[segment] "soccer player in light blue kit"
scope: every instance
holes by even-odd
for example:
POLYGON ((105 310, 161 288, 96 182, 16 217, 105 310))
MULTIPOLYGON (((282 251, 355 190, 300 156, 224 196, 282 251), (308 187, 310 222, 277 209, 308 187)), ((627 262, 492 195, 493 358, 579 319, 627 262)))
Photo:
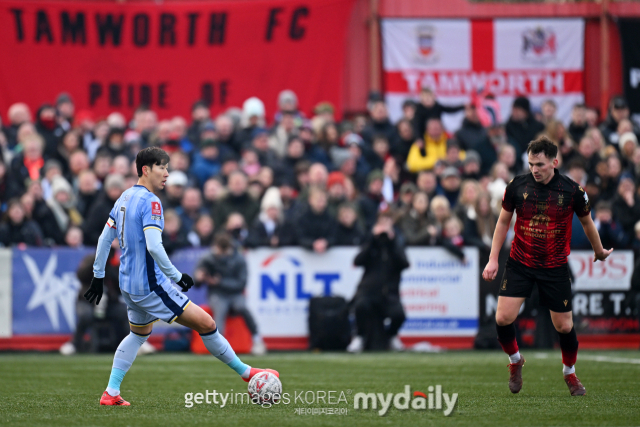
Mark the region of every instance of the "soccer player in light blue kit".
POLYGON ((214 320, 201 308, 192 302, 183 293, 193 286, 193 280, 189 275, 180 273, 172 264, 163 247, 161 235, 164 226, 163 211, 160 200, 155 193, 160 192, 164 187, 169 174, 168 169, 169 156, 160 148, 150 147, 140 151, 135 159, 139 178, 137 185, 125 191, 116 202, 98 241, 93 278, 89 290, 83 295, 89 302, 99 304, 103 291, 103 279, 105 275, 105 265, 111 244, 116 237, 121 249, 119 283, 128 311, 131 333, 121 342, 116 351, 108 387, 101 397, 100 404, 127 406, 131 404, 120 397, 120 384, 136 357, 138 350, 151 334, 153 323, 159 320, 169 323, 176 322, 198 332, 209 352, 239 374, 247 382, 257 373, 267 371, 279 376, 278 371, 253 368, 245 364, 238 358, 226 339, 218 332, 214 320), (182 293, 172 285, 170 279, 182 287, 182 293))

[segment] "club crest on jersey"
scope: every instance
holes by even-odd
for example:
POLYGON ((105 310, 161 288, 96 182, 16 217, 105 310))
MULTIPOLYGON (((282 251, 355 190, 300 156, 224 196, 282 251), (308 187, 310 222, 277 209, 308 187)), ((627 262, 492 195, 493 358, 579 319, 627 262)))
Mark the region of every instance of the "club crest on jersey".
POLYGON ((523 196, 525 200, 527 199, 528 195, 529 194, 525 192, 524 194, 523 192, 523 196))
POLYGON ((563 202, 564 196, 563 194, 559 194, 557 204, 559 206, 563 206, 563 202))
POLYGON ((549 205, 546 203, 542 202, 538 202, 536 205, 536 206, 538 210, 543 212, 547 210, 549 205))
POLYGON ((550 217, 546 215, 542 214, 537 214, 530 220, 529 225, 531 227, 535 227, 541 225, 545 225, 543 226, 548 227, 550 221, 550 217))

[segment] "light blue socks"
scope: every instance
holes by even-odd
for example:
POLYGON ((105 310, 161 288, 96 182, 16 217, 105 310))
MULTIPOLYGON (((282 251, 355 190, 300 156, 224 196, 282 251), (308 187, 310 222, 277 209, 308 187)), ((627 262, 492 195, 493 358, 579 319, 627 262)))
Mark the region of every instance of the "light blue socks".
POLYGON ((144 342, 148 339, 149 335, 143 336, 131 332, 127 337, 125 337, 118 347, 115 354, 111 373, 107 389, 108 394, 112 396, 116 396, 120 394, 120 386, 124 378, 126 373, 130 368, 136 357, 138 351, 144 342))
POLYGON ((217 327, 215 330, 209 333, 200 335, 207 350, 219 360, 226 364, 237 373, 244 378, 248 378, 250 367, 242 362, 237 356, 226 339, 219 333, 217 327))

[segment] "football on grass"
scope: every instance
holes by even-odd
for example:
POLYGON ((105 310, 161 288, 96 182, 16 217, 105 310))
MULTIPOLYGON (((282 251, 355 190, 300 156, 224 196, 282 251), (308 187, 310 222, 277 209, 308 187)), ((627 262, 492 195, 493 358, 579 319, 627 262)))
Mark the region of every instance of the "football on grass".
POLYGON ((269 372, 262 372, 253 376, 248 385, 248 392, 251 398, 254 403, 276 403, 280 400, 282 393, 282 384, 277 376, 269 372))

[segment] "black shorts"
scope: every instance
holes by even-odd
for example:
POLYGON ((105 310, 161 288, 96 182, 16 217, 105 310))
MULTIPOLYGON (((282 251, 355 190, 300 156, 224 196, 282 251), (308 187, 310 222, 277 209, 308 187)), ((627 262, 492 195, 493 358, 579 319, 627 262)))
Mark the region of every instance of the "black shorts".
POLYGON ((499 296, 512 297, 521 297, 528 298, 531 296, 534 284, 537 284, 540 297, 540 304, 547 307, 552 311, 557 312, 568 312, 572 310, 572 296, 570 275, 567 264, 559 267, 549 268, 532 268, 514 260, 510 256, 507 261, 505 271, 499 287, 499 296))

